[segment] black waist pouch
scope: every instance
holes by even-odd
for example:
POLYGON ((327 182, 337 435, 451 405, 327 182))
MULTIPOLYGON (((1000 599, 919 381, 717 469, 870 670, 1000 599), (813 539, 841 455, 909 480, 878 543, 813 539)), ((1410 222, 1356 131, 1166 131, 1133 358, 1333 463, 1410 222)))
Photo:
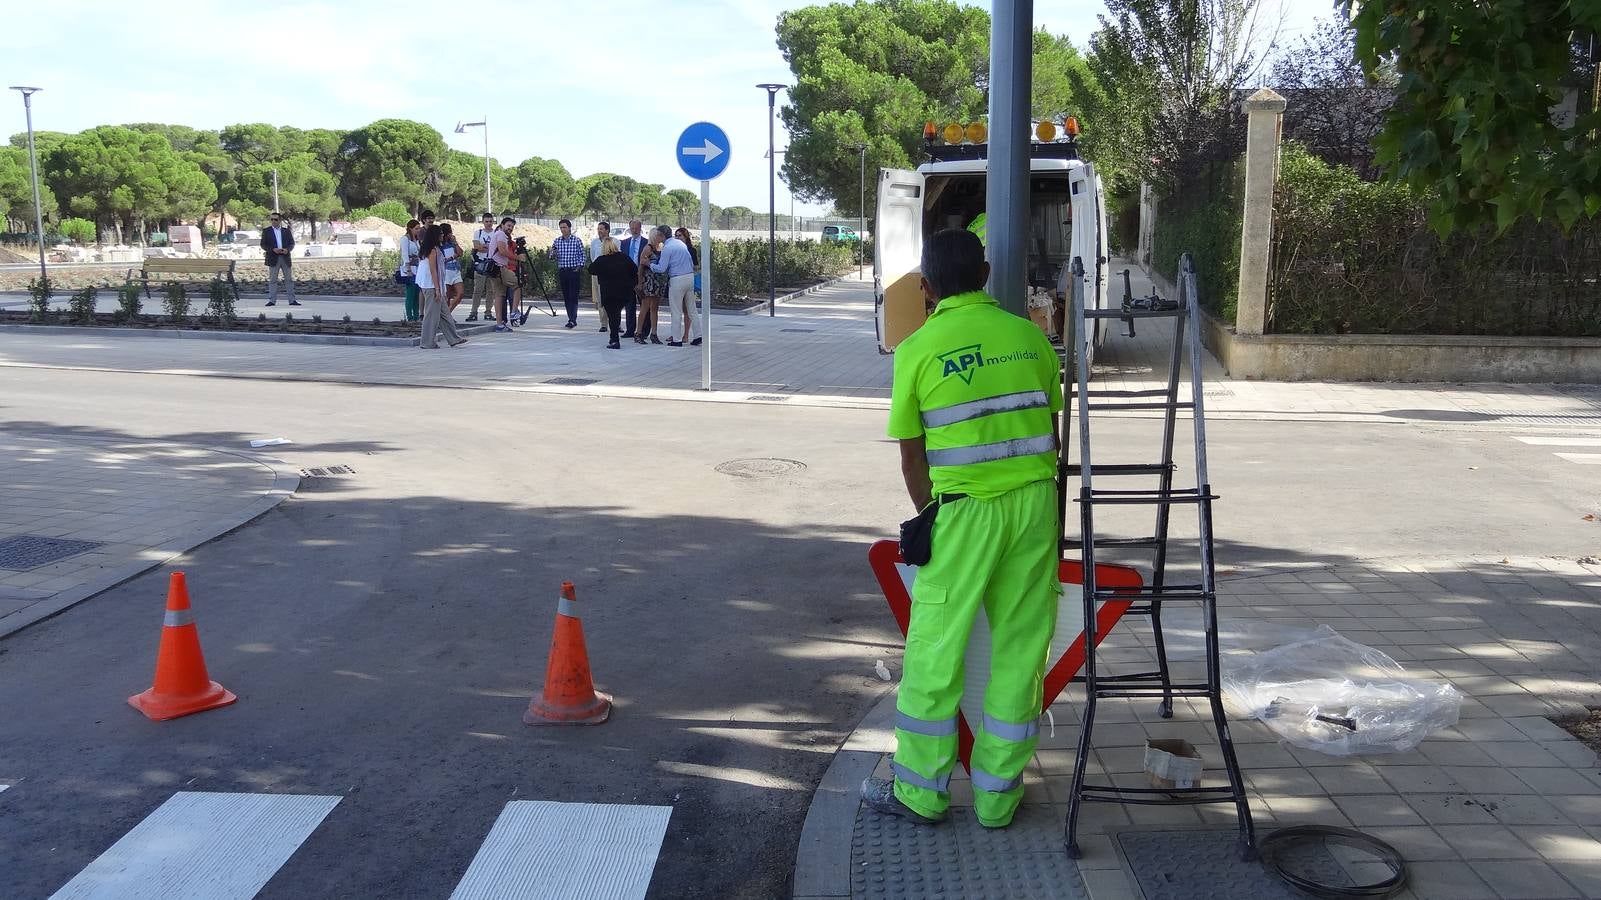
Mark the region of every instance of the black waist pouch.
POLYGON ((941 504, 936 499, 914 518, 904 521, 900 527, 900 549, 903 561, 910 565, 921 566, 930 563, 932 552, 932 534, 936 518, 941 504))

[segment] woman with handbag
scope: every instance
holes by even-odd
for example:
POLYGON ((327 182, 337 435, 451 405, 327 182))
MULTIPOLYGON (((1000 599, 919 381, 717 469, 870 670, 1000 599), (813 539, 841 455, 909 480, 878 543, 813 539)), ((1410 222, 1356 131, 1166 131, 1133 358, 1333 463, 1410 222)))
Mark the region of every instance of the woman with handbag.
POLYGON ((666 295, 667 279, 665 274, 653 272, 649 266, 659 251, 658 240, 653 234, 652 240, 641 248, 638 263, 638 288, 641 304, 636 343, 643 344, 647 343, 662 344, 658 334, 658 305, 666 295))
POLYGON ((395 275, 396 283, 405 286, 404 317, 405 321, 419 321, 419 290, 415 282, 416 267, 419 259, 419 247, 418 234, 420 227, 420 221, 411 218, 406 225, 406 232, 400 241, 400 266, 395 275))
POLYGON ((445 262, 440 246, 441 235, 440 226, 431 224, 426 230, 419 245, 415 279, 423 307, 421 339, 418 346, 423 349, 436 349, 438 333, 442 330, 451 348, 465 343, 467 339, 459 335, 453 317, 445 304, 443 293, 445 262))

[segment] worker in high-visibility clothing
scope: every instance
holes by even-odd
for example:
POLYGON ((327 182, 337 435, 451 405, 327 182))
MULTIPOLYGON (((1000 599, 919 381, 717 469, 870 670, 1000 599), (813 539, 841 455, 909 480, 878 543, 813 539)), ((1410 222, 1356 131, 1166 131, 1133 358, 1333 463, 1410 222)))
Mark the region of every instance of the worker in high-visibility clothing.
POLYGON ((920 511, 937 502, 931 560, 917 571, 898 702, 893 779, 869 778, 860 788, 864 802, 882 812, 929 824, 944 819, 949 802, 948 782, 956 761, 964 653, 975 618, 982 607, 992 637, 990 674, 970 761, 976 813, 984 827, 1008 826, 1023 796, 1021 775, 1036 746, 1046 658, 1058 608, 1058 521, 1056 485, 1058 418, 1063 406, 1058 357, 1044 333, 1028 320, 1005 311, 983 290, 989 270, 980 241, 969 231, 951 229, 934 234, 923 247, 921 288, 938 306, 925 323, 896 348, 888 435, 900 441, 902 473, 912 502, 920 511))

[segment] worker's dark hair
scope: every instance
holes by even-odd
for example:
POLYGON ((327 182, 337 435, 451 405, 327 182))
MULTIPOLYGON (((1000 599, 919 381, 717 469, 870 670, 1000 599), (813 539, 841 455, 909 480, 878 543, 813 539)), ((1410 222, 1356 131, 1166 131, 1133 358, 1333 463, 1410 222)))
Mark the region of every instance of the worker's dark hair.
POLYGON ((571 227, 572 223, 570 219, 564 218, 559 220, 559 225, 565 225, 571 227))
POLYGON ((939 300, 959 294, 983 290, 986 279, 984 247, 977 236, 967 230, 947 229, 936 233, 924 241, 921 259, 921 273, 939 300))
POLYGON ((436 216, 435 212, 431 210, 423 210, 420 215, 424 219, 431 218, 435 218, 436 216))
POLYGON ((500 224, 503 225, 510 223, 511 224, 515 224, 516 220, 509 216, 502 218, 500 224))

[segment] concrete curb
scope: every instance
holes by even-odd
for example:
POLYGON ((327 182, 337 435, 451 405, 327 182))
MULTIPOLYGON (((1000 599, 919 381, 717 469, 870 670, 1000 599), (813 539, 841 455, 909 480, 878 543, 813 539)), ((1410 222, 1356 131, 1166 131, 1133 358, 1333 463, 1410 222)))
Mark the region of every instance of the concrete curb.
POLYGON ((273 473, 273 482, 257 499, 244 507, 157 545, 145 549, 138 560, 105 572, 99 578, 31 605, 25 609, 0 618, 0 639, 58 614, 107 590, 151 570, 162 566, 193 549, 245 525, 274 508, 298 489, 300 480, 299 469, 279 459, 214 447, 202 447, 205 451, 233 456, 264 467, 273 473))
MULTIPOLYGON (((781 304, 818 291, 849 279, 850 275, 840 275, 812 286, 776 297, 776 302, 781 304)), ((745 316, 758 314, 766 311, 769 305, 769 301, 764 300, 755 305, 741 310, 721 309, 713 308, 713 314, 720 315, 745 316)))
POLYGON ((874 705, 844 742, 823 776, 813 796, 801 833, 795 861, 792 900, 822 900, 826 898, 848 898, 851 893, 851 846, 856 816, 860 804, 858 790, 862 781, 872 773, 884 755, 894 751, 894 722, 896 691, 891 689, 874 705))
MULTIPOLYGON (((259 332, 231 332, 188 330, 179 328, 165 329, 131 329, 112 326, 71 326, 0 324, 0 332, 25 333, 43 333, 47 335, 101 336, 112 335, 118 340, 143 338, 292 343, 353 346, 417 347, 421 338, 394 338, 373 336, 318 334, 275 334, 259 332)), ((458 331, 467 336, 484 333, 492 330, 493 325, 459 326, 458 331)))

